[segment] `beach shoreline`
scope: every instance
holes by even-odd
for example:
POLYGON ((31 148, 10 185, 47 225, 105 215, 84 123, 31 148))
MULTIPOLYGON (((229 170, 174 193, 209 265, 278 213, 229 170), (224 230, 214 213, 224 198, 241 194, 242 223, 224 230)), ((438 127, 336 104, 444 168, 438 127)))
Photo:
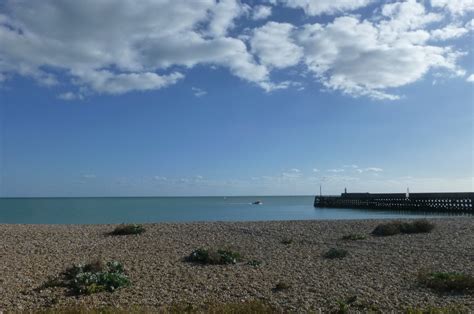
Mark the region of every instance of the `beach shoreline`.
POLYGON ((474 295, 450 294, 439 294, 419 285, 415 279, 420 270, 459 272, 474 275, 474 219, 470 217, 429 219, 437 227, 430 233, 374 237, 369 234, 378 224, 389 220, 327 220, 240 222, 194 222, 144 224, 146 230, 143 234, 115 237, 107 235, 117 225, 28 225, 0 224, 0 306, 0 311, 54 308, 82 305, 94 308, 107 306, 125 309, 135 306, 156 309, 175 304, 201 305, 208 302, 236 303, 258 299, 280 310, 290 311, 331 310, 337 308, 339 301, 355 297, 358 305, 383 311, 432 306, 461 306, 474 309, 474 295), (39 289, 48 279, 57 275, 74 264, 89 262, 98 258, 105 261, 116 260, 123 264, 132 284, 113 293, 104 292, 92 295, 75 297, 68 296, 65 288, 53 287, 39 289), (215 248, 226 247, 242 253, 243 260, 234 265, 199 265, 183 261, 185 257, 198 247, 215 248), (321 256, 332 247, 344 248, 350 253, 343 259, 328 260, 321 256), (366 239, 357 241, 343 241, 340 237, 353 233, 367 235, 366 239), (286 291, 275 291, 274 287, 279 282, 289 283, 286 291), (259 260, 260 266, 247 265, 248 260, 259 260), (291 244, 281 243, 290 238, 291 244))

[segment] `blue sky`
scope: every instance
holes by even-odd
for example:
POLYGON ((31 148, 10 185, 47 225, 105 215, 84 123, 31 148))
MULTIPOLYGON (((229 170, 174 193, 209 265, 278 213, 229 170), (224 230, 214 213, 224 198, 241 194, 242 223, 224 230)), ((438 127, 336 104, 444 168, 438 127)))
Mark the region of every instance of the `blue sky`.
POLYGON ((471 1, 341 1, 276 0, 272 1, 149 1, 138 4, 134 1, 64 1, 5 1, 0 4, 0 196, 73 196, 276 195, 315 194, 322 183, 324 193, 340 193, 346 186, 349 191, 402 192, 409 186, 411 191, 472 191, 474 183, 473 139, 474 69, 472 38, 474 6, 471 1))

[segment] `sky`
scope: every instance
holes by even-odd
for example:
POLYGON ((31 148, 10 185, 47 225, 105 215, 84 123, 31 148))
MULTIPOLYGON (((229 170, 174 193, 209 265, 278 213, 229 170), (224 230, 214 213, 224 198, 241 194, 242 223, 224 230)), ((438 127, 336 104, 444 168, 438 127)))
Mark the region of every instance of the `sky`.
POLYGON ((474 191, 474 60, 473 56, 474 4, 472 0, 379 1, 371 0, 195 0, 102 0, 0 0, 0 197, 97 196, 306 195, 317 194, 321 185, 324 194, 339 194, 347 187, 348 192, 404 192, 408 186, 411 192, 474 191))

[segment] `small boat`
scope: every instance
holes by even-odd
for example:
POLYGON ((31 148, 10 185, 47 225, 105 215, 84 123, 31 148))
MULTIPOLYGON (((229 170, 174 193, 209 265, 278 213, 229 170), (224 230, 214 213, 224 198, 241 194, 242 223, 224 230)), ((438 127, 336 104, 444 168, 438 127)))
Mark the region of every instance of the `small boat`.
POLYGON ((254 205, 261 205, 264 203, 262 201, 258 200, 252 203, 254 205))

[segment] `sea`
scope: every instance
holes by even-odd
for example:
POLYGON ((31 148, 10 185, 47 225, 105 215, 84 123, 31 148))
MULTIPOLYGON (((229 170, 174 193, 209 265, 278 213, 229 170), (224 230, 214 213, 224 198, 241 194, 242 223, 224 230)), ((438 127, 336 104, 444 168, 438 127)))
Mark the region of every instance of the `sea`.
POLYGON ((343 208, 313 208, 314 196, 240 196, 238 197, 92 197, 70 198, 0 198, 0 224, 102 224, 135 223, 180 222, 226 221, 262 221, 285 220, 325 220, 402 218, 439 217, 454 216, 450 214, 421 212, 412 212, 388 210, 371 210, 343 208), (260 205, 251 204, 257 200, 261 201, 260 205))

